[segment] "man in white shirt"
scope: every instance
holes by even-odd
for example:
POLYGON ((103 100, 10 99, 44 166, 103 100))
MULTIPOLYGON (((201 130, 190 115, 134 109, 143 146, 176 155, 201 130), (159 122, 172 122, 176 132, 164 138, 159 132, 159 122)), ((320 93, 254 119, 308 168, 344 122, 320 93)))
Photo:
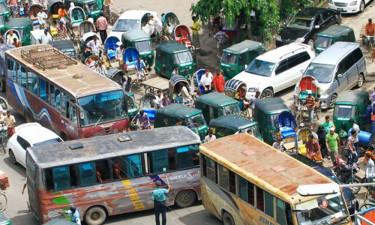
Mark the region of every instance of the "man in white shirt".
POLYGON ((178 75, 179 75, 178 68, 178 66, 175 66, 174 70, 172 72, 172 77, 178 75))
POLYGON ((124 47, 121 42, 118 42, 117 45, 119 46, 116 50, 115 57, 121 66, 122 63, 123 64, 124 47))
POLYGON ((44 9, 40 9, 40 10, 37 15, 38 20, 40 29, 43 29, 45 25, 46 21, 45 21, 48 17, 46 13, 42 10, 44 9))
POLYGON ((368 153, 366 153, 365 156, 366 162, 367 160, 366 167, 365 175, 366 177, 366 182, 371 183, 369 182, 373 182, 373 179, 375 175, 374 172, 375 174, 374 167, 374 161, 372 159, 370 154, 368 153))
POLYGON ((101 48, 101 44, 97 36, 95 36, 93 40, 92 40, 87 43, 87 47, 90 47, 92 49, 92 53, 100 57, 101 57, 101 52, 102 52, 101 48))
POLYGON ((360 132, 360 128, 358 124, 355 123, 354 119, 350 118, 349 121, 349 122, 352 126, 352 129, 356 131, 357 134, 354 141, 355 150, 358 154, 358 145, 359 139, 358 137, 360 132))
POLYGON ((48 28, 47 28, 43 30, 45 31, 44 32, 41 36, 39 40, 40 43, 43 44, 50 44, 52 41, 52 37, 48 31, 48 28))
POLYGON ((206 68, 205 73, 201 78, 200 82, 204 89, 205 93, 210 93, 212 91, 212 87, 213 75, 211 74, 209 69, 207 69, 206 68))
POLYGON ((210 142, 214 140, 216 140, 216 136, 214 135, 212 130, 210 128, 208 131, 208 135, 206 136, 204 141, 205 143, 210 142))
POLYGON ((19 39, 17 35, 12 31, 14 30, 9 30, 9 32, 7 36, 6 37, 6 42, 7 44, 12 45, 14 41, 14 38, 18 39, 16 40, 19 41, 19 39))
POLYGON ((276 142, 273 143, 272 147, 273 147, 278 150, 283 152, 287 150, 283 142, 282 143, 282 139, 280 138, 281 137, 277 138, 276 142))

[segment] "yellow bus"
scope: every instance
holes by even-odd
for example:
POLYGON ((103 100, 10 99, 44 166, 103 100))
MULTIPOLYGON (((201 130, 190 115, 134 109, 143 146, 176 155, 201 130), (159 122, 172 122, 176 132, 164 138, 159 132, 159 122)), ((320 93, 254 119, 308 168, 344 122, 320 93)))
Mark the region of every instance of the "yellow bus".
POLYGON ((279 224, 283 225, 298 224, 306 225, 315 224, 351 224, 351 220, 340 189, 337 184, 315 170, 287 155, 275 149, 261 141, 247 134, 237 134, 200 145, 201 181, 201 194, 204 207, 218 218, 222 220, 225 225, 242 225, 259 224, 274 225, 279 224))

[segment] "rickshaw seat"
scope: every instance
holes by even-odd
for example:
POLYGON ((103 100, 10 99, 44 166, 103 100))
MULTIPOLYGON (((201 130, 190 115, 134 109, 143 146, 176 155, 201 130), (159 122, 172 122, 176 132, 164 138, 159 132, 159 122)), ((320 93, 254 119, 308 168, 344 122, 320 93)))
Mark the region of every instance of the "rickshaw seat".
POLYGON ((53 19, 60 19, 60 16, 58 14, 54 14, 50 17, 53 19))
POLYGON ((115 51, 113 49, 109 49, 107 53, 109 58, 112 59, 116 58, 115 57, 115 51))
POLYGON ((50 28, 50 32, 52 36, 54 36, 58 34, 57 29, 57 28, 51 26, 50 28))
POLYGON ((280 131, 282 138, 296 137, 294 136, 296 136, 296 133, 292 127, 280 127, 280 131))
POLYGON ((155 120, 155 118, 156 110, 148 109, 143 109, 143 110, 148 116, 150 120, 155 120))

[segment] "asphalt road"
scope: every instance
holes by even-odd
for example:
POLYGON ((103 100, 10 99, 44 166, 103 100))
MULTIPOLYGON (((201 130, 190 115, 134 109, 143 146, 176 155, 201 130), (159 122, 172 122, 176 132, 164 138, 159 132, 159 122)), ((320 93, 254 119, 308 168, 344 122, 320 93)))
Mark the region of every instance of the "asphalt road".
MULTIPOLYGON (((8 206, 4 214, 16 225, 37 225, 36 221, 28 210, 27 203, 28 197, 26 192, 23 196, 21 193, 23 185, 25 182, 25 169, 19 165, 15 165, 11 164, 7 155, 0 157, 0 170, 3 170, 9 177, 10 183, 10 187, 7 191, 8 202, 8 206)), ((176 0, 165 0, 171 3, 167 4, 168 8, 163 7, 155 0, 142 0, 124 3, 123 0, 115 0, 114 9, 119 13, 127 9, 145 9, 156 10, 160 16, 161 12, 172 11, 181 16, 183 22, 188 23, 190 15, 189 9, 191 4, 198 0, 188 0, 181 2, 175 8, 176 0)), ((183 225, 194 225, 198 224, 205 225, 220 224, 222 223, 205 210, 199 202, 190 208, 180 209, 177 207, 173 207, 168 210, 167 216, 168 224, 183 225)), ((126 214, 115 216, 108 218, 106 224, 118 225, 125 223, 129 225, 150 224, 154 224, 154 220, 153 211, 148 211, 126 214)), ((373 1, 366 9, 364 13, 356 15, 347 16, 343 16, 343 24, 353 27, 358 40, 361 28, 366 22, 368 18, 374 15, 375 11, 374 7, 375 3, 373 1)), ((375 75, 375 66, 368 60, 367 65, 368 77, 362 89, 372 92, 375 75)), ((290 107, 293 103, 293 88, 290 88, 276 95, 283 98, 290 107)), ((136 99, 140 99, 145 91, 141 88, 134 87, 134 91, 136 95, 136 99)), ((17 120, 17 124, 21 124, 25 122, 23 118, 18 114, 14 114, 17 120)), ((323 116, 326 115, 332 115, 332 110, 323 111, 323 116)), ((364 193, 361 193, 357 196, 362 200, 364 193)), ((216 57, 212 57, 213 63, 217 61, 216 57)), ((209 42, 210 46, 216 46, 209 42)), ((322 123, 322 119, 317 122, 322 123)), ((5 96, 2 92, 0 95, 5 96)))

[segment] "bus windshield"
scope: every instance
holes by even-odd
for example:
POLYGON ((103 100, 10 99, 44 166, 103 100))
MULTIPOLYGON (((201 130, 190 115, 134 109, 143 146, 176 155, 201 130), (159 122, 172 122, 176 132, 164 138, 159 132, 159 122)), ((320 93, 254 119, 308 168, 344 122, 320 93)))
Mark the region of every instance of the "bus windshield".
POLYGON ((151 46, 150 41, 143 41, 141 42, 137 42, 136 41, 135 46, 139 53, 147 52, 151 51, 151 46))
POLYGON ((330 195, 322 196, 312 200, 296 205, 298 224, 304 225, 305 224, 333 224, 333 222, 341 221, 346 218, 348 218, 348 213, 347 215, 345 204, 340 194, 330 195))
POLYGON ((123 119, 126 114, 126 104, 124 104, 124 93, 120 90, 117 91, 107 92, 84 97, 78 99, 78 104, 83 110, 83 118, 81 118, 81 127, 89 126, 105 122, 110 122, 118 120, 123 119))

